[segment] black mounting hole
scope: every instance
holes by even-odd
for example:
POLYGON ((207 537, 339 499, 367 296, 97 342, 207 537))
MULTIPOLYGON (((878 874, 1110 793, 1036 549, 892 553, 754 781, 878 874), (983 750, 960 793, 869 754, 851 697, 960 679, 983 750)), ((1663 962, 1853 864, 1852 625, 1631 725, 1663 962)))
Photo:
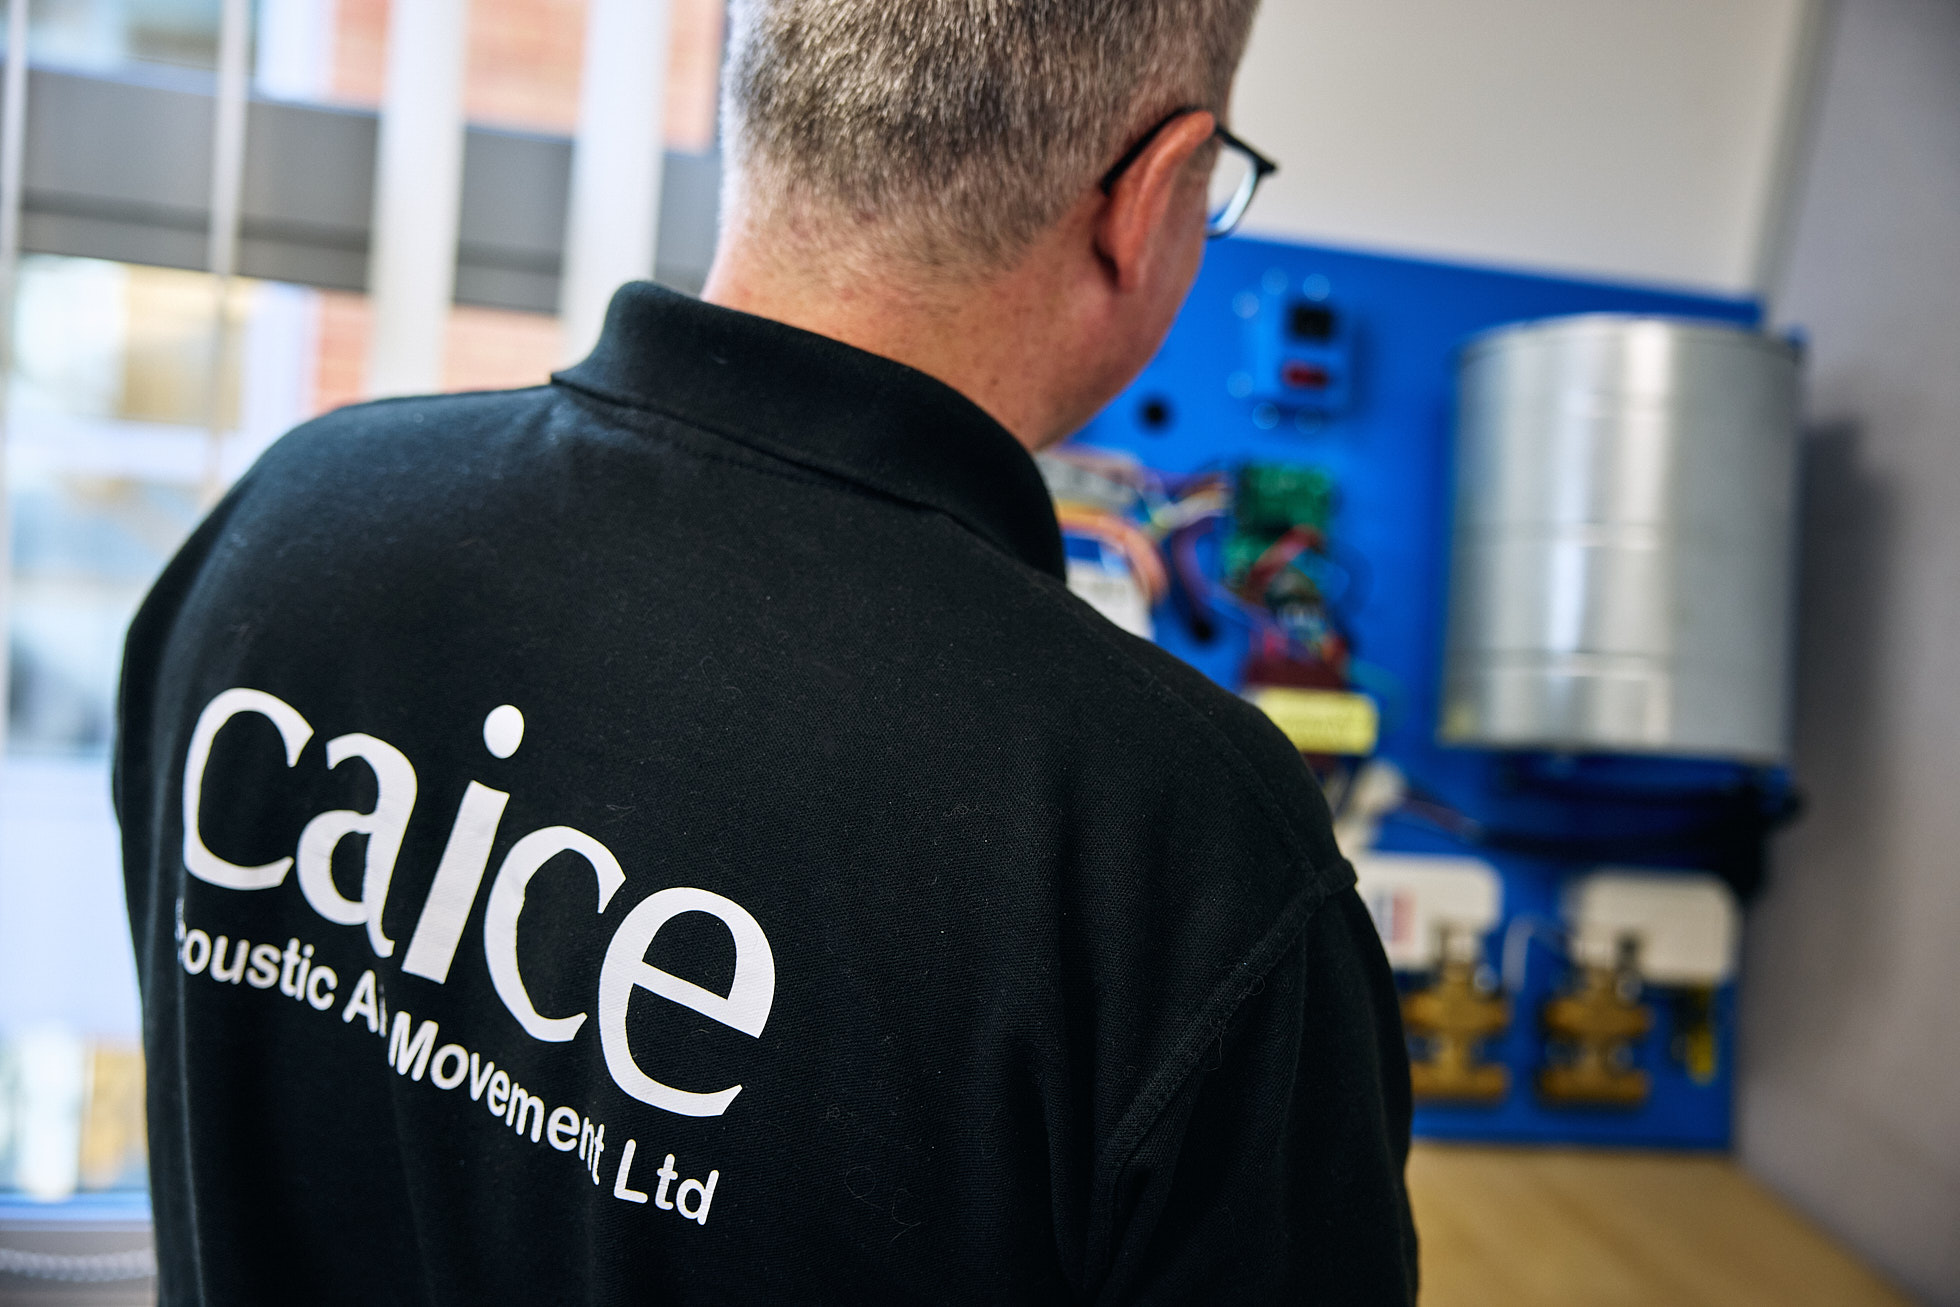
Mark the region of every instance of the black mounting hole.
POLYGON ((1146 430, 1155 433, 1161 433, 1169 427, 1173 420, 1173 411, 1168 401, 1160 397, 1153 396, 1144 400, 1139 409, 1139 421, 1146 430))

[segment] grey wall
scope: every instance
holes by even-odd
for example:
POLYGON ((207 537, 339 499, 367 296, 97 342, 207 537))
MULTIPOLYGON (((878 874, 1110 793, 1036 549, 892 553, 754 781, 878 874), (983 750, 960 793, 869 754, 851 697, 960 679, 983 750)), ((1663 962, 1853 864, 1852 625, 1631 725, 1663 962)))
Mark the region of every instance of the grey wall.
POLYGON ((1799 191, 1777 316, 1808 328, 1813 343, 1797 726, 1799 771, 1813 807, 1780 848, 1774 883, 1751 919, 1745 973, 1740 1138, 1745 1164, 1928 1303, 1960 1304, 1960 4, 1953 0, 1841 0, 1826 51, 1814 151, 1799 191))
POLYGON ((1786 113, 1805 71, 1817 0, 1263 0, 1233 101, 1234 128, 1284 165, 1247 215, 1247 229, 1260 234, 1484 263, 1749 293, 1759 290, 1762 235, 1781 198, 1786 113))

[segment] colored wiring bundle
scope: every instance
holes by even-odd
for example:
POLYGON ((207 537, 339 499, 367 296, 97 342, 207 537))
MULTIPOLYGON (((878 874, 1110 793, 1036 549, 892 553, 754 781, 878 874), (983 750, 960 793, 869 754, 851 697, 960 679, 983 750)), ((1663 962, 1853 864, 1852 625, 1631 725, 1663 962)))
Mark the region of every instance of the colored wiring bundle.
POLYGON ((1040 457, 1065 534, 1099 543, 1123 561, 1153 607, 1168 600, 1194 639, 1203 645, 1215 639, 1221 617, 1247 629, 1256 666, 1322 668, 1328 681, 1346 682, 1353 648, 1344 628, 1364 586, 1365 570, 1356 559, 1335 556, 1323 522, 1331 506, 1331 482, 1313 469, 1251 464, 1233 471, 1208 470, 1181 477, 1160 473, 1123 451, 1071 445, 1040 457), (1208 537, 1215 542, 1225 577, 1219 582, 1208 573, 1201 551, 1208 537))

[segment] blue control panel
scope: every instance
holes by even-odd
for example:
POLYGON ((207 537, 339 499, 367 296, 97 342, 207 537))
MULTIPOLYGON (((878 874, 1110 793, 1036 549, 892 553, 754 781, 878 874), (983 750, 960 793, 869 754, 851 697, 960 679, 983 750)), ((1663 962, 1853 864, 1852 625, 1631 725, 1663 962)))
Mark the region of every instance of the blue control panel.
MULTIPOLYGON (((1548 1054, 1548 1006, 1579 983, 1563 918, 1571 879, 1609 866, 1715 875, 1745 898, 1760 877, 1763 837, 1792 803, 1783 772, 1706 760, 1498 753, 1440 746, 1437 725, 1447 604, 1455 356, 1470 335, 1503 323, 1598 310, 1757 324, 1757 302, 1234 237, 1212 246, 1190 300, 1156 359, 1070 446, 1126 452, 1172 480, 1256 464, 1314 468, 1334 489, 1328 529, 1343 579, 1333 600, 1344 635, 1349 683, 1379 708, 1379 755, 1401 770, 1413 799, 1384 817, 1374 846, 1383 852, 1474 857, 1495 868, 1502 883, 1501 921, 1481 941, 1480 992, 1508 1004, 1509 1024, 1480 1043, 1479 1058, 1505 1068, 1509 1089, 1490 1101, 1420 1101, 1417 1134, 1463 1140, 1718 1148, 1729 1142, 1735 1004, 1732 980, 1697 992, 1645 987, 1636 998, 1650 1025, 1617 1051, 1623 1068, 1645 1073, 1646 1090, 1634 1104, 1572 1104, 1540 1091, 1548 1054)), ((1167 600, 1151 616, 1155 639, 1231 689, 1244 689, 1251 637, 1245 625, 1188 621, 1167 600)), ((1217 536, 1196 542, 1195 564, 1219 578, 1229 565, 1217 536)), ((1424 978, 1400 976, 1409 994, 1424 978)))

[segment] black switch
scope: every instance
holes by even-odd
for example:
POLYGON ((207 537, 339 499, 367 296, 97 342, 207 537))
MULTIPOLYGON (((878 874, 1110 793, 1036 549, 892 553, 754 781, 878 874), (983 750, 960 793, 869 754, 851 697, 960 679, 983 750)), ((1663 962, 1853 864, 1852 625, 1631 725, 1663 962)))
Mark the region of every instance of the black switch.
POLYGON ((1335 311, 1327 306, 1306 302, 1292 304, 1289 317, 1289 333, 1293 339, 1305 342, 1324 343, 1333 339, 1336 333, 1337 321, 1335 311))

